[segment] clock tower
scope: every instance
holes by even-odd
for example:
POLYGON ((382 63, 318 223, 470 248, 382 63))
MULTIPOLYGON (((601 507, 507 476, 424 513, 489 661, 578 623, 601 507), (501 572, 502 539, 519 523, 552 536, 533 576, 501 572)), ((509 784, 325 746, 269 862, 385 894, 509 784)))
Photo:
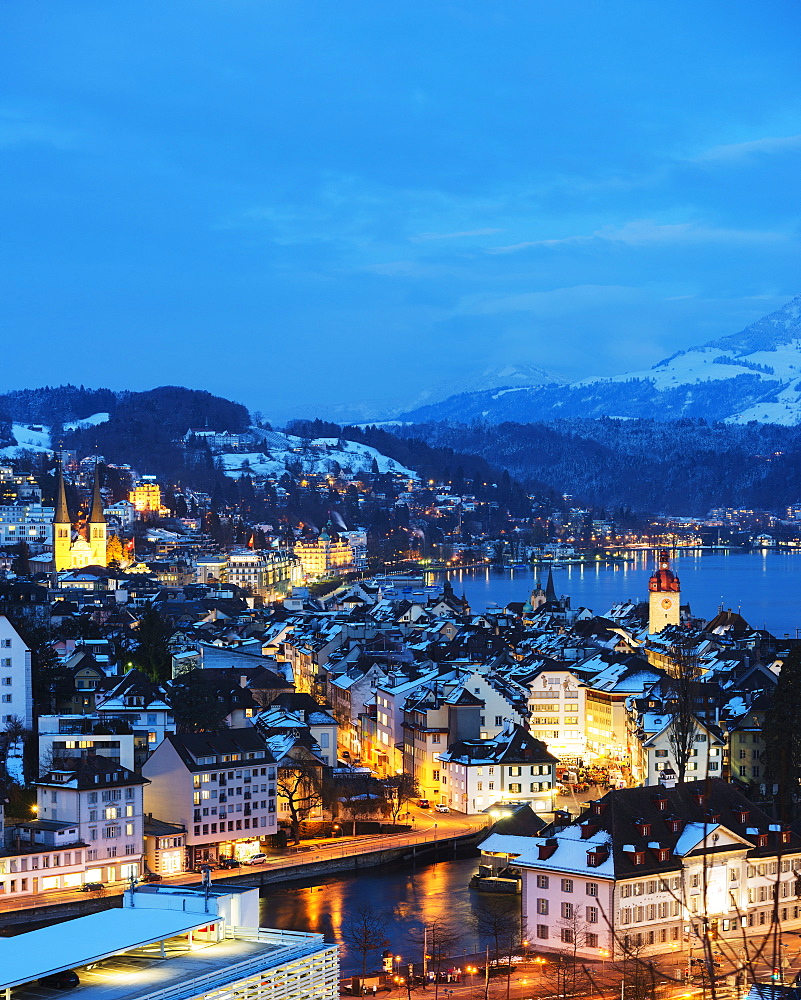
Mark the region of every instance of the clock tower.
POLYGON ((659 552, 659 561, 658 568, 649 581, 649 633, 653 634, 661 631, 665 626, 678 624, 680 619, 680 587, 679 578, 671 571, 669 557, 666 549, 659 552))

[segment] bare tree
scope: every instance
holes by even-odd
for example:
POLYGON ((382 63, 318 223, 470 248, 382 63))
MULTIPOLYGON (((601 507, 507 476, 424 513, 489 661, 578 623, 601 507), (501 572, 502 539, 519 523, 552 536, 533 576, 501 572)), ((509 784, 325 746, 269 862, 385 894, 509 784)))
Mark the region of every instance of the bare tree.
POLYGON ((285 803, 290 815, 291 833, 294 844, 300 844, 300 823, 308 816, 312 809, 320 807, 323 803, 324 786, 322 768, 318 762, 304 759, 299 759, 291 763, 288 762, 278 768, 277 788, 279 796, 285 803))
POLYGON ((678 783, 683 783, 695 744, 695 737, 698 731, 698 722, 694 709, 697 684, 700 673, 697 657, 681 647, 675 646, 670 653, 672 661, 669 710, 671 714, 671 721, 668 727, 668 740, 672 749, 677 768, 678 783))
POLYGON ((412 774, 402 773, 393 777, 385 779, 382 783, 385 789, 386 798, 389 806, 393 824, 397 824, 398 818, 410 801, 416 798, 420 792, 417 780, 412 774))
POLYGON ((366 976, 369 955, 388 946, 387 932, 389 921, 387 915, 373 907, 368 901, 357 905, 342 926, 342 938, 350 950, 360 955, 362 966, 362 977, 366 976))

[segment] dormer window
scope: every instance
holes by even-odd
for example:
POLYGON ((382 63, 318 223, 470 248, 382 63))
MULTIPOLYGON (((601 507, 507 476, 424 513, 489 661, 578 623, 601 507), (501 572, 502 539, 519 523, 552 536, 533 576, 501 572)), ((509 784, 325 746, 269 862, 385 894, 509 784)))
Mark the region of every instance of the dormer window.
POLYGON ((665 824, 668 831, 675 834, 680 832, 682 828, 682 820, 676 817, 669 817, 665 819, 665 824))
POLYGON ((642 819, 639 818, 634 820, 634 824, 639 834, 644 837, 650 836, 651 832, 651 824, 642 819))
POLYGON ((764 847, 768 846, 768 833, 758 833, 755 839, 757 847, 764 847))
POLYGON ((747 822, 749 815, 749 810, 741 807, 734 809, 733 813, 735 817, 738 822, 744 824, 747 822))

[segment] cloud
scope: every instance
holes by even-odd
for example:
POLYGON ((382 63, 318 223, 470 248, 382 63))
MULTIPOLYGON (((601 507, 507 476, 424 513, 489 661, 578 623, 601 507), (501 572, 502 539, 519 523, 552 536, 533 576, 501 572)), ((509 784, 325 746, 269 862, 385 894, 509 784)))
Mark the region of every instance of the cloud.
POLYGON ((694 222, 676 223, 659 223, 649 219, 630 220, 621 226, 605 226, 587 235, 577 235, 561 238, 526 241, 506 246, 488 248, 486 252, 492 254, 506 254, 536 247, 552 247, 576 245, 589 245, 596 242, 620 243, 632 246, 642 246, 650 244, 700 244, 720 242, 725 243, 758 244, 779 242, 787 238, 785 234, 767 231, 733 229, 702 225, 694 222))
POLYGON ((414 242, 421 241, 454 239, 458 238, 497 234, 503 231, 501 228, 484 228, 478 229, 447 233, 423 233, 409 238, 414 242))
POLYGON ((801 148, 801 134, 785 136, 765 137, 740 143, 720 145, 705 151, 695 158, 695 162, 716 161, 739 161, 753 158, 755 155, 780 153, 801 148))

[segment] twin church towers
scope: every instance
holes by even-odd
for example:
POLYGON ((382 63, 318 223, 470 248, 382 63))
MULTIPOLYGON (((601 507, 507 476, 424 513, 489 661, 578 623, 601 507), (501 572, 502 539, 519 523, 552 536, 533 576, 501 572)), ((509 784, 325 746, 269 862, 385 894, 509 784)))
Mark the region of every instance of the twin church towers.
POLYGON ((53 524, 53 560, 55 571, 85 568, 89 566, 107 566, 107 528, 102 497, 100 493, 98 466, 95 462, 93 492, 90 510, 87 519, 80 518, 74 523, 69 513, 62 467, 59 461, 57 496, 53 524))

